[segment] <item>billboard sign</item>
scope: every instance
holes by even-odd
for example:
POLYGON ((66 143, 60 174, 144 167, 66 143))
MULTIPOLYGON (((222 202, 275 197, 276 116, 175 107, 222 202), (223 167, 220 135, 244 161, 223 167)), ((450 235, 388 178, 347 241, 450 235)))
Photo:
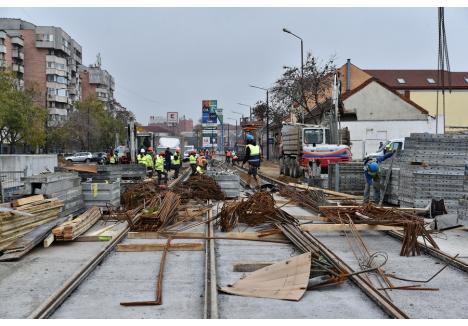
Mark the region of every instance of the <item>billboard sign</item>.
POLYGON ((202 140, 202 146, 205 147, 209 146, 210 144, 210 137, 203 137, 202 140))
POLYGON ((216 113, 217 105, 217 100, 203 100, 202 103, 202 123, 217 123, 217 117, 216 113))
POLYGON ((167 112, 167 122, 170 123, 177 123, 178 121, 178 112, 167 112))

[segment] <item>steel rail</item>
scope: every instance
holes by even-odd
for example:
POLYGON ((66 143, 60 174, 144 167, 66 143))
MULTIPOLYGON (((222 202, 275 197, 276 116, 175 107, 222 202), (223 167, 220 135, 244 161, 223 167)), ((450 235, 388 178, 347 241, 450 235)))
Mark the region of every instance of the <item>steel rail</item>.
MULTIPOLYGON (((114 238, 99 253, 88 261, 81 269, 77 271, 66 281, 62 287, 58 289, 50 296, 38 307, 33 312, 28 315, 27 319, 45 319, 51 316, 63 303, 71 294, 86 278, 105 258, 116 246, 120 241, 124 239, 130 229, 129 224, 114 238)), ((172 182, 169 186, 170 189, 190 175, 190 169, 187 169, 180 177, 172 182)))
POLYGON ((203 319, 219 319, 218 309, 217 286, 216 263, 215 244, 213 224, 212 217, 212 208, 206 214, 208 222, 206 225, 206 232, 207 236, 205 250, 205 279, 204 304, 203 319))

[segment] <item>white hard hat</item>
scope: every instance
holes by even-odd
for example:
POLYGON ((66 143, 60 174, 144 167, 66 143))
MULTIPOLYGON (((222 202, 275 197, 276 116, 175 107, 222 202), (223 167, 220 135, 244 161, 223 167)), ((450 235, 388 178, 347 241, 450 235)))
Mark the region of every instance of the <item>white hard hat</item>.
POLYGON ((142 148, 140 151, 141 153, 145 153, 145 149, 142 148))

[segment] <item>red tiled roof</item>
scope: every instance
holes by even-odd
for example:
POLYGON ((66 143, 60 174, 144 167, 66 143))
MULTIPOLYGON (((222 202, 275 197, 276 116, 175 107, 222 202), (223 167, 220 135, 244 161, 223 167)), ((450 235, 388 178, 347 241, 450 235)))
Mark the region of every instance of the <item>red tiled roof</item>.
POLYGON ((169 127, 166 127, 158 125, 150 125, 146 126, 142 126, 142 127, 146 132, 161 133, 170 133, 171 131, 169 127))
MULTIPOLYGON (((438 85, 438 70, 368 70, 364 69, 363 71, 380 80, 392 88, 396 89, 405 90, 439 89, 443 88, 438 85), (431 78, 436 82, 432 84, 427 81, 427 78, 431 78), (398 78, 404 79, 405 83, 398 83, 398 78)), ((451 80, 451 89, 468 89, 468 72, 450 72, 451 80)), ((445 75, 445 81, 446 89, 448 89, 448 73, 446 70, 445 75)))
POLYGON ((376 82, 388 90, 396 95, 404 101, 411 105, 424 114, 429 114, 429 112, 425 109, 416 103, 407 98, 400 94, 380 80, 376 78, 370 78, 359 86, 355 88, 348 93, 343 93, 342 95, 342 99, 343 101, 348 98, 355 94, 364 88, 372 82, 376 82))

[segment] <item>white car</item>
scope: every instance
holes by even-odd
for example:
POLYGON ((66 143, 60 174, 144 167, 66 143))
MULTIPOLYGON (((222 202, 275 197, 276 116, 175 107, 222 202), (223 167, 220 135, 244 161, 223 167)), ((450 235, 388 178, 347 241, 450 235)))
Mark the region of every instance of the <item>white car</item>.
POLYGON ((91 161, 93 157, 92 153, 88 152, 79 152, 69 156, 65 157, 65 160, 73 162, 85 162, 87 163, 91 161))
POLYGON ((403 138, 399 139, 394 139, 386 142, 384 146, 379 150, 377 152, 371 153, 366 156, 369 158, 375 158, 379 157, 384 156, 384 151, 385 147, 389 145, 390 143, 390 147, 392 151, 400 151, 404 149, 404 145, 405 139, 403 138))

